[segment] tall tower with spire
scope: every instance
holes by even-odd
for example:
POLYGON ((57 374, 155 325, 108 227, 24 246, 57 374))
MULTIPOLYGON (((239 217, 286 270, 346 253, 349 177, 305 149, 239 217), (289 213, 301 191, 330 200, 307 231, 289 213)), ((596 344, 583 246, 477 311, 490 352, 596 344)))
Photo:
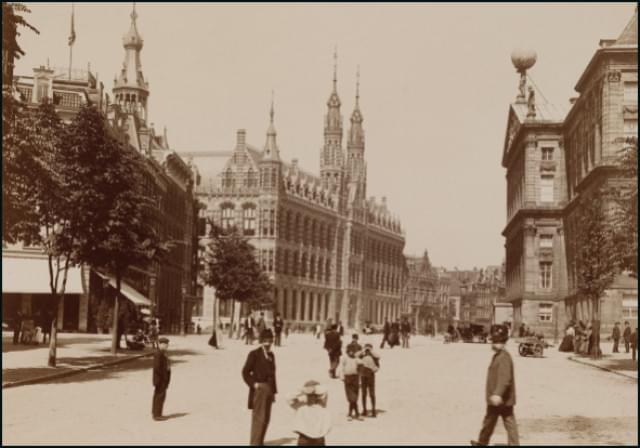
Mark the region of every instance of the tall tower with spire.
POLYGON ((277 135, 274 124, 274 108, 273 91, 270 110, 270 122, 267 131, 265 145, 263 151, 262 158, 260 162, 260 183, 263 190, 269 191, 277 193, 280 184, 281 168, 281 161, 279 155, 279 151, 276 139, 277 135))
POLYGON ((146 126, 148 117, 147 103, 149 94, 149 86, 143 75, 140 57, 140 52, 143 46, 143 40, 138 31, 136 22, 138 17, 134 1, 131 16, 131 25, 129 30, 123 37, 123 44, 125 51, 125 56, 122 68, 119 75, 114 80, 113 94, 116 102, 122 109, 125 113, 135 114, 146 126))
POLYGON ((342 121, 342 117, 340 111, 341 102, 337 92, 337 49, 334 53, 333 89, 327 103, 328 109, 325 119, 324 136, 324 145, 321 153, 320 170, 322 180, 325 187, 336 193, 340 193, 340 188, 342 183, 343 169, 343 162, 342 139, 343 134, 342 121))
POLYGON ((363 119, 359 103, 360 71, 358 66, 357 77, 355 106, 351 118, 351 125, 348 137, 347 146, 347 173, 350 189, 355 188, 356 190, 353 195, 353 199, 366 199, 366 163, 364 157, 365 140, 363 126, 362 128, 363 119))

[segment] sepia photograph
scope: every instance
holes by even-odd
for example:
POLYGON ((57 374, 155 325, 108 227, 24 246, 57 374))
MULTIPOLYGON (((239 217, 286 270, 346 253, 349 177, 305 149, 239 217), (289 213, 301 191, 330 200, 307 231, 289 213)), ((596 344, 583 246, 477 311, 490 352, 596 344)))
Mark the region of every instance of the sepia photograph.
POLYGON ((563 3, 365 2, 2 2, 2 446, 615 446, 638 446, 638 8, 636 2, 563 3))

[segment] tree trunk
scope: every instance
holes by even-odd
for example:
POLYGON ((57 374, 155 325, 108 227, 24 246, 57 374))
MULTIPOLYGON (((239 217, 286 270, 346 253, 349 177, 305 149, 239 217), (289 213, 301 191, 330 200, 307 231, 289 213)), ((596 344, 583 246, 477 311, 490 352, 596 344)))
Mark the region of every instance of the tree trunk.
POLYGON ((233 328, 234 324, 235 308, 235 300, 231 300, 231 304, 230 323, 228 336, 229 334, 229 339, 233 338, 233 328))
POLYGON ((112 329, 112 338, 111 353, 116 355, 117 351, 120 337, 118 329, 119 313, 119 298, 121 286, 121 276, 117 274, 116 279, 116 294, 114 304, 113 320, 112 329))
POLYGON ((56 314, 53 317, 51 325, 51 331, 49 344, 48 365, 50 367, 56 367, 57 347, 57 322, 60 309, 59 309, 62 303, 61 297, 57 296, 56 300, 57 300, 55 311, 56 314))

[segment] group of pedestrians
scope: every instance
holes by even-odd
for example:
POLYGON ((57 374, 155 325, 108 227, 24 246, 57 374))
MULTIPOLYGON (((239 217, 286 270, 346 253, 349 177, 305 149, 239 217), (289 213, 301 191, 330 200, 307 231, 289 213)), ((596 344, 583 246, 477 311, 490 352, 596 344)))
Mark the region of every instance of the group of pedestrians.
POLYGON ((638 333, 637 326, 632 334, 629 322, 625 320, 624 325, 624 329, 621 333, 619 321, 615 323, 612 332, 613 347, 612 352, 615 353, 619 353, 619 344, 621 337, 624 343, 626 353, 629 353, 631 348, 632 359, 636 361, 636 356, 638 344, 638 333))
POLYGON ((409 348, 409 340, 411 332, 411 326, 407 318, 403 318, 402 321, 398 319, 391 323, 386 318, 383 327, 383 338, 380 345, 381 350, 385 344, 392 348, 397 345, 402 344, 402 348, 409 348))

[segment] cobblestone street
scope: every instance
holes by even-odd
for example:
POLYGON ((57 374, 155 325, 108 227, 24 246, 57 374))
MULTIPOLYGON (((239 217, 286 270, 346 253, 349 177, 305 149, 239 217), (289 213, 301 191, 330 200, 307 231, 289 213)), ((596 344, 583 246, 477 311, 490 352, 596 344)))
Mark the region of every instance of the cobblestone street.
MULTIPOLYGON (((150 416, 152 359, 146 358, 41 384, 3 390, 3 444, 79 444, 90 441, 94 444, 213 444, 244 444, 248 442, 250 411, 246 410, 247 390, 239 374, 249 348, 238 341, 224 340, 224 349, 216 351, 206 345, 207 336, 171 337, 172 380, 164 412, 171 419, 155 423, 150 416)), ((379 418, 350 422, 346 420, 346 402, 341 381, 327 379, 328 361, 320 340, 304 335, 291 335, 282 348, 276 348, 278 385, 279 389, 266 439, 269 445, 294 445, 296 440, 289 426, 293 413, 284 399, 308 379, 320 379, 329 386, 329 406, 335 423, 327 439, 328 444, 464 444, 477 437, 484 410, 484 381, 491 354, 490 346, 485 344, 443 344, 441 340, 414 336, 410 350, 382 349, 381 369, 377 379, 379 418)), ((515 342, 511 341, 507 345, 514 358, 517 396, 516 414, 519 424, 522 444, 637 444, 637 381, 571 361, 555 349, 549 349, 544 359, 524 358, 517 355, 515 342)), ((506 444, 506 435, 500 423, 492 440, 494 444, 506 444)), ((379 340, 380 336, 362 338, 363 342, 379 340)))

